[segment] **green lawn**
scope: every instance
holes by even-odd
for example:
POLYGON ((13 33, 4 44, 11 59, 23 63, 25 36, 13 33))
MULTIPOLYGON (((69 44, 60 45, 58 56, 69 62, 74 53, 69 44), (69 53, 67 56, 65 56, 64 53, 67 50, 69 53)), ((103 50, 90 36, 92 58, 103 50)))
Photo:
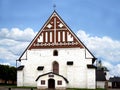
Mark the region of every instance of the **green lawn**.
POLYGON ((19 88, 30 89, 31 88, 36 89, 38 87, 27 87, 25 86, 23 87, 11 86, 11 88, 19 88))
MULTIPOLYGON (((30 88, 36 89, 36 87, 18 87, 15 85, 5 85, 1 84, 3 85, 0 84, 0 86, 3 86, 13 88, 27 88, 25 89, 30 88)), ((101 88, 93 89, 86 89, 80 88, 82 89, 76 88, 69 88, 65 90, 106 90, 104 89, 99 89, 101 88)))
POLYGON ((101 88, 93 89, 83 89, 71 88, 66 89, 69 90, 106 90, 104 89, 99 89, 101 88))

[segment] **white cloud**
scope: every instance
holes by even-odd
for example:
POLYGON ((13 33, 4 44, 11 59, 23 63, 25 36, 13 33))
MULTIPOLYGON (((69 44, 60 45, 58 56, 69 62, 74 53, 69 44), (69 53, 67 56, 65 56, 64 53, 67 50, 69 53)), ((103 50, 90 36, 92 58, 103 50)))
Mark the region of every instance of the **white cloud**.
POLYGON ((92 36, 91 35, 86 33, 85 31, 81 30, 80 29, 77 33, 77 35, 80 39, 96 57, 96 58, 101 59, 105 66, 108 67, 109 71, 110 69, 110 74, 113 75, 119 75, 120 77, 120 63, 119 65, 120 61, 120 41, 114 40, 107 36, 102 37, 92 36))
MULTIPOLYGON (((92 36, 84 31, 83 30, 79 30, 76 34, 80 39, 96 57, 97 58, 102 60, 104 66, 105 65, 110 70, 110 74, 113 75, 120 76, 120 41, 114 40, 109 37, 105 36, 104 37, 92 36)), ((8 28, 4 28, 0 30, 0 63, 10 64, 15 65, 15 62, 23 52, 30 42, 34 37, 37 34, 30 28, 28 28, 24 30, 20 30, 19 28, 13 28, 10 30, 6 29, 8 28), (2 61, 3 60, 5 61, 2 61)))
POLYGON ((109 69, 107 70, 111 70, 109 71, 111 76, 111 77, 116 76, 120 76, 120 63, 119 63, 115 65, 110 63, 110 62, 103 61, 103 65, 107 67, 109 69))
POLYGON ((10 63, 0 63, 2 65, 9 65, 10 67, 10 63))
POLYGON ((3 59, 11 60, 16 57, 16 56, 11 53, 11 52, 4 48, 0 48, 0 58, 3 59), (3 56, 4 56, 4 57, 3 58, 3 56))
POLYGON ((120 64, 118 64, 115 66, 114 67, 111 71, 111 73, 115 75, 116 76, 120 76, 120 64))
POLYGON ((16 58, 17 60, 19 57, 23 52, 30 42, 34 37, 36 35, 36 31, 35 33, 31 28, 24 29, 26 30, 21 30, 18 28, 13 28, 10 30, 6 29, 8 28, 3 28, 2 30, 1 28, 0 35, 0 61, 1 61, 0 63, 14 64, 15 65, 16 58))
POLYGON ((19 43, 18 42, 18 41, 13 40, 11 39, 7 39, 5 38, 0 40, 0 45, 3 46, 13 46, 19 43))
POLYGON ((0 32, 0 38, 13 39, 13 40, 24 41, 28 41, 32 40, 36 33, 30 28, 26 28, 25 30, 21 30, 18 28, 13 28, 10 30, 9 30, 6 28, 2 28, 0 32))

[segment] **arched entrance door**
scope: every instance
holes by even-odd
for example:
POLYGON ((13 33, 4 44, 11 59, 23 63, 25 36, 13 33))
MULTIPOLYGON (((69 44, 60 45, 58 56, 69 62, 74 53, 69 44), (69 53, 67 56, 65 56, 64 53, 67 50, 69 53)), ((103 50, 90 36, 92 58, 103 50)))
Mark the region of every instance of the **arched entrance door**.
POLYGON ((50 88, 54 89, 55 87, 55 80, 53 79, 49 79, 48 82, 48 88, 50 88))

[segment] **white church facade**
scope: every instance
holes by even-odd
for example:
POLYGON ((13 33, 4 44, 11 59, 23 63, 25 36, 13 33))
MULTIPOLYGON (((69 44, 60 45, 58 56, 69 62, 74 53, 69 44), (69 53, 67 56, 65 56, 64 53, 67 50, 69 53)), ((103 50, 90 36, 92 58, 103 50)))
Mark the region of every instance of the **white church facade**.
POLYGON ((94 56, 88 49, 79 39, 66 24, 58 14, 55 10, 38 33, 26 49, 20 57, 18 61, 22 64, 18 67, 17 72, 17 86, 31 86, 36 87, 39 89, 55 88, 56 89, 76 88, 88 88, 95 89, 96 87, 96 75, 95 68, 93 64, 96 58, 94 56))

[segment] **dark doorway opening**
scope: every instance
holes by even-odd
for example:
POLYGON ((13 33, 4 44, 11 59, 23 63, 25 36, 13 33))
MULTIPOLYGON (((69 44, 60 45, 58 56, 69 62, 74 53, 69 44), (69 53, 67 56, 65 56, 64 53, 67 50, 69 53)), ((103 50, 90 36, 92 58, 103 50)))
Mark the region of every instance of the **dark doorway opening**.
POLYGON ((53 79, 49 79, 48 82, 48 88, 53 89, 55 88, 55 80, 53 79))

